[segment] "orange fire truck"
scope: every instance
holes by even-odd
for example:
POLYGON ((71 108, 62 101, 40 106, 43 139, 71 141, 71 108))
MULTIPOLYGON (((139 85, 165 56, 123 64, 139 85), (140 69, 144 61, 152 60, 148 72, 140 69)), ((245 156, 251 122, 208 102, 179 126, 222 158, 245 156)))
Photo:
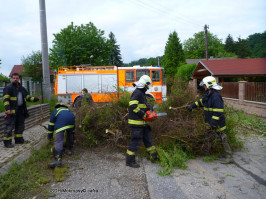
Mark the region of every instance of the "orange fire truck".
POLYGON ((123 90, 126 90, 131 93, 133 92, 135 88, 133 85, 134 82, 138 81, 141 76, 145 74, 151 77, 152 81, 152 85, 146 93, 147 97, 151 98, 155 101, 159 103, 166 99, 166 89, 165 76, 164 69, 159 66, 154 67, 150 66, 141 67, 139 66, 127 67, 105 66, 79 66, 59 67, 58 72, 56 76, 55 89, 55 93, 58 97, 58 101, 62 103, 73 104, 82 96, 81 90, 86 87, 88 91, 92 96, 94 102, 108 102, 118 97, 118 87, 123 90))

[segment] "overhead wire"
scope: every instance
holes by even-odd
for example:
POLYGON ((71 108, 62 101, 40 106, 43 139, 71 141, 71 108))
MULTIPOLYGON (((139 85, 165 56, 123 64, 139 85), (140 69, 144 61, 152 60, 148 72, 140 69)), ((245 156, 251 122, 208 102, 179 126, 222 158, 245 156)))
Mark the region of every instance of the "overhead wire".
POLYGON ((154 11, 159 12, 159 13, 164 15, 164 16, 172 18, 174 21, 178 20, 184 22, 182 23, 191 24, 202 27, 203 26, 193 20, 187 19, 189 18, 184 17, 177 13, 174 14, 179 16, 178 17, 176 20, 173 16, 168 15, 171 13, 169 12, 168 12, 166 7, 162 6, 158 7, 153 4, 154 5, 148 4, 147 3, 142 1, 143 0, 138 0, 134 1, 128 1, 126 2, 130 2, 134 4, 136 3, 140 6, 151 11, 154 11))

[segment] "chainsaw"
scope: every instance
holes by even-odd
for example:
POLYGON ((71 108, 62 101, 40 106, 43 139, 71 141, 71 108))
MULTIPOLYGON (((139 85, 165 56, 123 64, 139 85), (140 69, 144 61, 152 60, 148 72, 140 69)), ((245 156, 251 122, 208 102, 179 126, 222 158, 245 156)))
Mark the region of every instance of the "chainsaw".
MULTIPOLYGON (((149 110, 145 113, 146 115, 146 117, 142 118, 146 121, 153 121, 158 117, 165 116, 168 114, 166 113, 155 113, 157 112, 153 111, 153 108, 149 108, 151 109, 149 110)), ((156 107, 155 105, 154 107, 156 107)))

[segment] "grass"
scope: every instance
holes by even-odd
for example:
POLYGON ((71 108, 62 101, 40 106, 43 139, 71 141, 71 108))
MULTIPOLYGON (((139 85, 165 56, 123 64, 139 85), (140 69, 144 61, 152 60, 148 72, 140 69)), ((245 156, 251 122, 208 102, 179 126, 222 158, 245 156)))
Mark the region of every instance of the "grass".
POLYGON ((59 181, 63 181, 66 174, 67 170, 66 168, 52 170, 48 168, 47 164, 52 160, 52 156, 50 150, 53 144, 49 143, 49 144, 42 147, 38 150, 32 150, 32 154, 30 158, 20 164, 14 162, 5 175, 0 175, 0 198, 3 199, 7 198, 16 199, 21 199, 37 197, 38 198, 46 198, 51 197, 55 194, 51 194, 47 189, 46 185, 52 182, 59 181))

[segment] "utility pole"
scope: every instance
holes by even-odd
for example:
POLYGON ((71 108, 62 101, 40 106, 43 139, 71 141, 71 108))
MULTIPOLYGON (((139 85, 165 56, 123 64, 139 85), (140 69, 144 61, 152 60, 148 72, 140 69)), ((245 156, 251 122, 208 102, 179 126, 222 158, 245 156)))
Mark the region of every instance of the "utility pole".
POLYGON ((48 100, 52 99, 51 98, 51 94, 50 77, 49 61, 48 56, 48 51, 47 32, 46 17, 45 0, 39 0, 40 14, 40 27, 41 37, 42 55, 42 60, 43 78, 43 86, 44 98, 48 100))
POLYGON ((208 60, 208 43, 207 30, 207 29, 210 27, 206 25, 204 26, 205 36, 205 44, 206 56, 206 60, 208 60))

